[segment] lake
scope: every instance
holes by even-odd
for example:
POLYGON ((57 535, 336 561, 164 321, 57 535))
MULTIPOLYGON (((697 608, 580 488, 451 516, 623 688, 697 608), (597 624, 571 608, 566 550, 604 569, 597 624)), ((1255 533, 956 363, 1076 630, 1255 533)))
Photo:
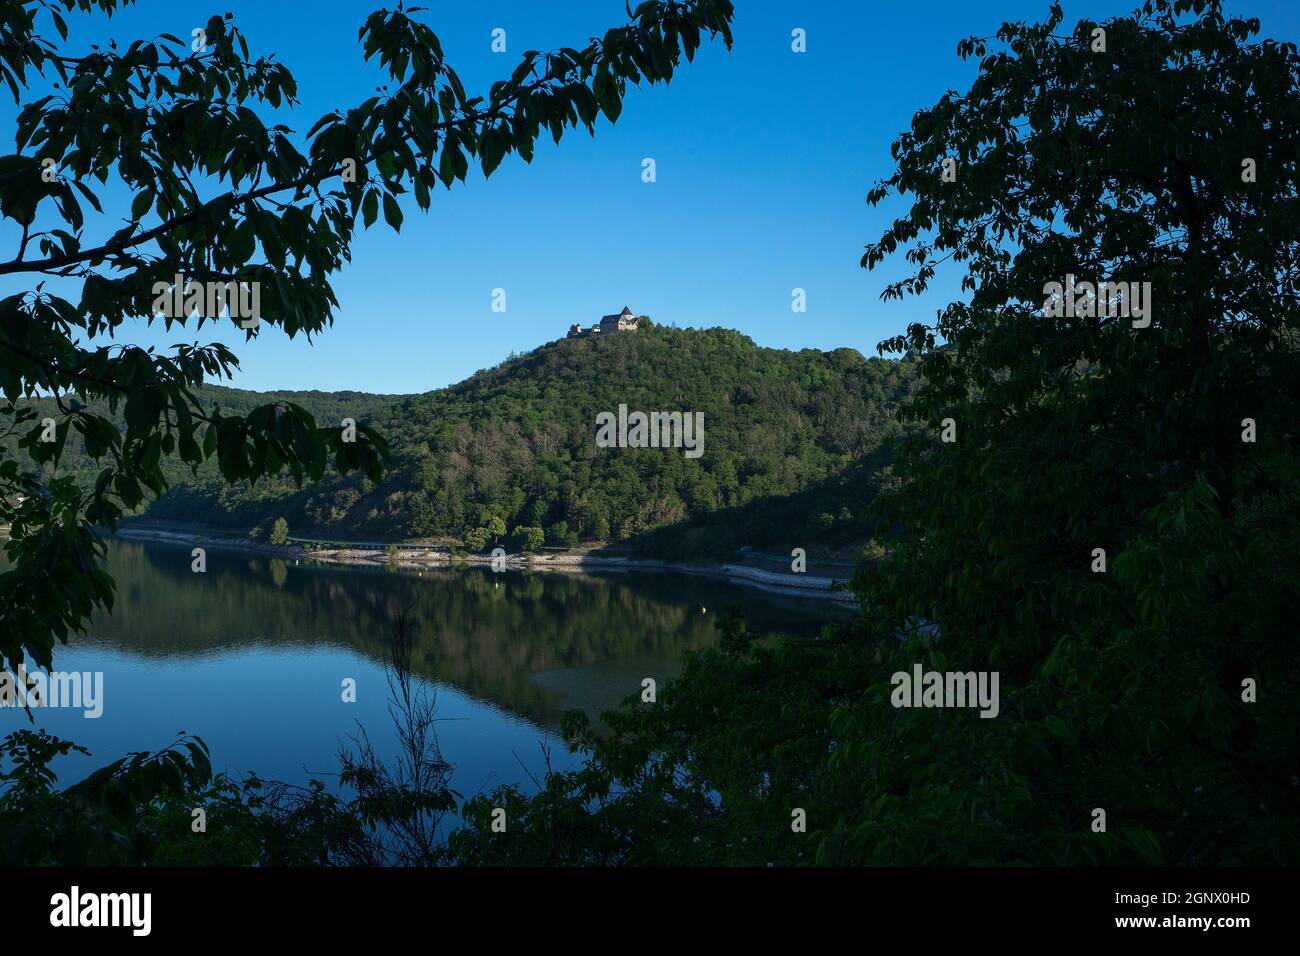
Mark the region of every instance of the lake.
MULTIPOLYGON (((414 573, 315 565, 230 550, 208 549, 206 573, 193 573, 189 546, 112 540, 108 565, 117 582, 117 606, 54 654, 55 671, 103 673, 102 715, 92 719, 76 708, 33 708, 37 726, 87 747, 92 756, 70 755, 54 763, 63 785, 132 750, 158 749, 184 731, 200 735, 211 748, 214 769, 295 783, 314 777, 331 786, 339 743, 363 724, 380 753, 393 752, 385 670, 386 640, 397 614, 407 609, 415 636, 414 671, 436 691, 442 755, 456 767, 451 786, 466 796, 502 784, 522 784, 545 769, 544 746, 557 770, 577 763, 559 736, 559 720, 568 709, 582 709, 594 719, 654 677, 660 684, 678 672, 683 654, 716 642, 715 622, 726 604, 739 604, 756 631, 813 637, 827 621, 848 619, 852 612, 828 602, 778 595, 704 578, 644 571, 570 575, 465 568, 414 573), (356 681, 356 702, 344 702, 343 681, 356 681)), ((0 736, 30 725, 22 709, 0 708, 0 736)))

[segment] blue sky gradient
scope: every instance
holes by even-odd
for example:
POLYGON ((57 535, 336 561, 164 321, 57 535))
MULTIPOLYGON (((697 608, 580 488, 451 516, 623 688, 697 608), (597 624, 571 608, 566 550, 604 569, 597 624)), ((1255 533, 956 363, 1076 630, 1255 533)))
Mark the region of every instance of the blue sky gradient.
MULTIPOLYGON (((969 83, 976 66, 956 58, 956 42, 971 34, 991 35, 1004 19, 1043 19, 1049 0, 812 2, 738 1, 734 52, 710 45, 668 85, 632 90, 616 126, 601 119, 594 139, 579 129, 557 146, 545 139, 530 166, 511 155, 487 182, 473 168, 468 182, 437 193, 428 215, 408 200, 400 236, 380 222, 356 238, 351 267, 334 278, 340 304, 333 327, 310 343, 269 329, 247 344, 235 329, 207 326, 199 333, 133 325, 122 340, 161 347, 180 341, 225 341, 241 358, 240 387, 415 392, 439 387, 563 335, 572 322, 589 323, 626 305, 667 325, 735 327, 762 345, 794 349, 851 347, 874 355, 876 343, 958 296, 957 272, 944 273, 923 298, 881 303, 880 290, 906 269, 901 257, 869 274, 858 266, 862 251, 903 207, 865 205, 867 189, 890 171, 890 143, 916 110, 969 83), (807 53, 791 52, 791 29, 807 30, 807 53), (807 313, 791 312, 791 289, 806 289, 807 313), (657 182, 641 182, 642 159, 656 161, 657 182), (491 311, 491 292, 506 289, 507 312, 491 311)), ((116 17, 74 17, 71 49, 111 36, 122 42, 167 32, 186 37, 212 15, 231 9, 254 54, 275 52, 299 80, 302 106, 279 118, 302 135, 325 110, 348 107, 372 95, 382 77, 363 61, 356 31, 379 0, 284 0, 280 2, 144 0, 116 17)), ((448 58, 472 92, 509 75, 523 50, 575 46, 627 19, 622 1, 430 3, 422 17, 439 35, 448 58), (506 29, 507 53, 491 52, 491 31, 506 29)), ((1264 35, 1296 41, 1300 7, 1294 0, 1241 0, 1228 10, 1262 18, 1264 35)), ((1132 10, 1139 0, 1066 2, 1067 23, 1132 10)), ((8 278, 0 295, 31 287, 21 279, 8 278)), ((12 130, 12 105, 0 111, 12 130)))

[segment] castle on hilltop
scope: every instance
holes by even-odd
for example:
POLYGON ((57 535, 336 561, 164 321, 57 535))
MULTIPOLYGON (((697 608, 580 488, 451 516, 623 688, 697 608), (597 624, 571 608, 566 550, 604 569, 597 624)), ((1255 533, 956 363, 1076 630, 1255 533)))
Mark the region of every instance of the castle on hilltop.
POLYGON ((599 322, 587 329, 578 324, 571 325, 567 337, 578 337, 586 335, 599 334, 605 335, 621 332, 634 332, 638 330, 639 320, 626 305, 622 312, 603 316, 599 322))

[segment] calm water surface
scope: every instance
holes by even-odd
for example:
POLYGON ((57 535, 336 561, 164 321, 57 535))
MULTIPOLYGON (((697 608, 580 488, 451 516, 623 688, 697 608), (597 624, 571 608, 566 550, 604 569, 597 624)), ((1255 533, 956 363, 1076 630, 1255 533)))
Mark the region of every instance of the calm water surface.
MULTIPOLYGON (((114 613, 98 617, 84 635, 55 650, 55 670, 103 672, 103 714, 92 720, 76 709, 33 709, 37 726, 90 748, 91 756, 69 755, 55 765, 64 784, 131 750, 158 749, 182 731, 198 734, 210 745, 215 769, 298 783, 312 776, 330 783, 339 743, 362 723, 381 753, 392 748, 384 666, 386 636, 397 613, 409 610, 416 641, 414 670, 436 691, 442 754, 456 767, 453 786, 465 795, 502 783, 527 783, 544 765, 543 746, 558 769, 577 763, 558 736, 559 720, 568 709, 583 709, 594 718, 640 688, 645 676, 661 682, 677 673, 684 653, 716 642, 715 621, 726 604, 739 603, 757 631, 812 636, 828 621, 845 619, 849 613, 823 602, 786 598, 707 579, 645 572, 574 576, 465 569, 408 573, 317 566, 210 548, 204 575, 192 572, 189 546, 112 541, 109 567, 118 584, 114 613), (357 702, 342 701, 343 679, 356 680, 357 702)), ((0 736, 30 723, 22 711, 0 707, 0 736)))

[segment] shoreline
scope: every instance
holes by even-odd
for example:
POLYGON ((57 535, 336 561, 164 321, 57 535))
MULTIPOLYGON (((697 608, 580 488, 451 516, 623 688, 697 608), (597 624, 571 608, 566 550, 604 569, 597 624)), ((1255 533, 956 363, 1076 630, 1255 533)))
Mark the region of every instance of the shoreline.
MULTIPOLYGON (((845 606, 856 604, 856 598, 848 590, 833 591, 834 578, 772 571, 736 564, 691 564, 664 560, 581 554, 542 554, 507 554, 504 565, 509 569, 571 574, 592 571, 664 571, 723 580, 772 593, 831 602, 845 606)), ((454 555, 436 546, 421 549, 407 545, 394 554, 372 548, 322 548, 308 551, 295 544, 281 546, 197 530, 123 526, 109 536, 128 540, 151 541, 257 553, 273 557, 311 560, 339 566, 392 567, 405 570, 448 569, 456 565, 491 566, 491 555, 475 554, 454 555)))

